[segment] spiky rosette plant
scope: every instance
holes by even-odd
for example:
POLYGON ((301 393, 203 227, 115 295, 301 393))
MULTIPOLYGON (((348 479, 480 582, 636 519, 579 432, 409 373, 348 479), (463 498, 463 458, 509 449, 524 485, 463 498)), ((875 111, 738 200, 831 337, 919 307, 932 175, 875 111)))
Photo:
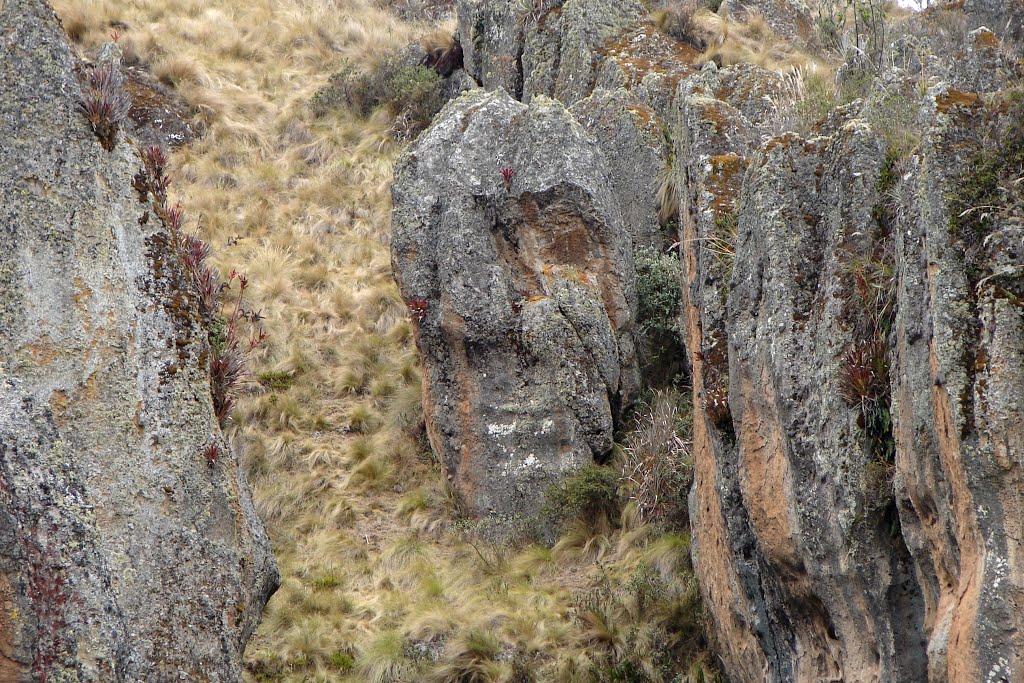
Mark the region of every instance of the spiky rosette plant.
POLYGON ((108 152, 115 148, 117 134, 128 115, 131 107, 131 100, 123 85, 123 78, 119 70, 110 64, 102 64, 88 71, 80 105, 81 110, 89 122, 101 144, 108 152))
POLYGON ((874 405, 886 401, 889 391, 889 367, 887 349, 881 340, 875 339, 855 345, 844 357, 842 366, 840 391, 844 399, 853 407, 874 405))

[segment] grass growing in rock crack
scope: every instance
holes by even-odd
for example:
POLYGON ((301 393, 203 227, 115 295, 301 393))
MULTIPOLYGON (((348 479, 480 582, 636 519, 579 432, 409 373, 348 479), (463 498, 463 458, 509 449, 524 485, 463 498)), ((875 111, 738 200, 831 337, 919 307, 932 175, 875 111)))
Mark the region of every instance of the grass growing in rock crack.
MULTIPOLYGON (((283 579, 246 654, 248 681, 572 680, 568 671, 584 676, 596 665, 590 627, 571 617, 575 598, 610 580, 625 586, 646 565, 677 595, 692 583, 686 544, 667 544, 629 508, 598 530, 573 525, 554 548, 491 546, 452 527, 458 511, 445 480, 410 433, 420 420, 420 373, 408 313, 391 279, 389 253, 389 184, 397 149, 390 132, 394 122, 383 108, 363 113, 340 107, 314 112, 309 99, 345 61, 372 65, 432 27, 401 21, 369 0, 151 0, 57 0, 56 8, 82 51, 93 52, 115 28, 128 62, 143 65, 185 97, 203 136, 171 156, 172 190, 214 249, 209 261, 225 274, 236 266, 250 275, 249 306, 260 311, 268 337, 255 353, 253 371, 228 423, 228 433, 245 452, 259 512, 267 524, 283 579)), ((665 637, 685 639, 694 635, 676 631, 665 637)))

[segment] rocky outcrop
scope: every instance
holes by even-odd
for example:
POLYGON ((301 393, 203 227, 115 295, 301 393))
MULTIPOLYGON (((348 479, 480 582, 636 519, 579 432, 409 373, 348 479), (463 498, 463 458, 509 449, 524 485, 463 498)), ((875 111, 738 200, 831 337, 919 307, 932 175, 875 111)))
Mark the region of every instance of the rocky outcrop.
POLYGON ((503 88, 515 98, 527 102, 539 95, 553 97, 568 105, 586 97, 593 91, 601 68, 606 59, 605 48, 609 42, 640 22, 647 12, 640 0, 538 0, 532 3, 496 3, 489 0, 460 0, 458 4, 459 30, 465 49, 466 70, 486 89, 503 88))
POLYGON ((595 84, 596 74, 603 57, 602 49, 609 40, 618 36, 631 26, 639 22, 646 12, 643 4, 637 0, 566 0, 562 2, 545 2, 525 18, 523 49, 521 60, 523 75, 523 101, 528 102, 537 95, 551 96, 568 105, 589 95, 595 84))
POLYGON ((695 564, 731 681, 1011 681, 1021 677, 1020 630, 1019 514, 1022 372, 1020 278, 1024 265, 1019 219, 1000 217, 986 235, 957 236, 954 201, 981 149, 997 150, 991 129, 1013 129, 1013 100, 939 87, 926 99, 922 153, 897 165, 881 131, 858 117, 856 106, 833 112, 812 139, 788 134, 759 143, 757 98, 745 98, 748 88, 722 88, 723 73, 704 73, 680 87, 676 158, 683 198, 680 225, 683 250, 686 335, 695 392, 695 484, 691 499, 695 564), (727 246, 729 225, 735 225, 734 254, 727 246))
POLYGON ((999 155, 1019 154, 1023 121, 1019 95, 981 97, 939 85, 929 96, 926 111, 929 127, 919 160, 902 181, 914 198, 895 229, 898 293, 893 365, 893 411, 896 448, 896 488, 904 537, 914 558, 926 607, 929 681, 1016 681, 1024 677, 1024 568, 1019 561, 1023 537, 1021 500, 1024 447, 1024 224, 1019 195, 1006 214, 996 210, 973 231, 964 226, 961 206, 949 202, 978 180, 979 153, 994 154, 1001 134, 1012 136, 999 155))
MULTIPOLYGON (((634 244, 652 239, 647 186, 658 164, 670 161, 680 206, 678 219, 686 350, 693 382, 695 481, 690 500, 694 563, 727 676, 734 681, 1008 682, 1024 679, 1021 503, 1024 408, 1024 201, 1019 180, 1022 120, 1019 55, 1008 54, 999 36, 1012 36, 1019 3, 979 2, 935 8, 908 20, 915 28, 899 39, 883 69, 854 59, 840 71, 844 86, 875 80, 864 98, 832 111, 806 134, 784 133, 794 82, 752 66, 694 68, 695 56, 641 20, 614 23, 619 31, 594 47, 594 59, 569 67, 561 50, 569 3, 535 3, 517 36, 509 65, 510 93, 528 100, 532 91, 557 95, 599 141, 634 244), (662 157, 633 124, 649 116, 669 134, 674 150, 662 157), (547 35, 557 26, 563 27, 562 43, 547 35), (940 82, 925 95, 920 84, 940 82)), ((757 8, 778 31, 811 43, 805 12, 770 14, 786 3, 726 3, 735 13, 757 8)), ((486 64, 486 45, 474 58, 486 64)))
POLYGON ((529 515, 539 510, 544 489, 585 464, 609 454, 619 410, 634 397, 638 384, 633 332, 636 304, 631 248, 601 151, 561 105, 542 97, 525 106, 503 93, 476 90, 451 103, 398 164, 394 189, 393 265, 402 295, 419 321, 417 338, 425 364, 424 406, 429 437, 467 507, 475 513, 504 516, 529 515))
POLYGON ((237 458, 220 432, 211 405, 206 334, 167 235, 132 186, 142 164, 131 144, 122 138, 110 153, 103 148, 78 109, 80 94, 71 53, 53 12, 43 0, 5 0, 0 15, 0 203, 0 535, 0 679, 7 681, 234 681, 240 678, 241 653, 278 578, 267 539, 255 512, 237 458))

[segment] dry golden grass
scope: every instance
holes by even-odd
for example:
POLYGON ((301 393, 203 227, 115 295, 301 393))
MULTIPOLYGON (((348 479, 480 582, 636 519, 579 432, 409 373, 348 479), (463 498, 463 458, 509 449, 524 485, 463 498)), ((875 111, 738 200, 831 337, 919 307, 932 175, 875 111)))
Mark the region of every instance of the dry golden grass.
POLYGON ((176 89, 194 109, 203 137, 172 155, 173 189, 199 232, 215 247, 214 263, 225 273, 234 267, 251 277, 248 306, 262 311, 267 339, 257 350, 251 381, 239 401, 229 430, 245 454, 260 514, 267 523, 283 579, 246 654, 251 679, 282 681, 381 681, 450 680, 459 676, 500 681, 534 670, 538 680, 576 680, 592 645, 587 626, 570 618, 574 595, 611 575, 625 579, 645 565, 653 566, 668 586, 683 580, 687 547, 655 545, 649 529, 626 520, 626 529, 603 534, 571 533, 552 549, 531 547, 519 551, 484 545, 450 529, 457 510, 444 479, 409 433, 421 418, 419 364, 406 309, 391 278, 389 255, 389 186, 396 149, 387 132, 392 123, 380 111, 366 119, 344 110, 313 117, 305 103, 344 59, 371 64, 387 52, 430 34, 433 27, 404 23, 365 0, 57 0, 56 8, 84 52, 94 50, 116 28, 126 53, 176 89))

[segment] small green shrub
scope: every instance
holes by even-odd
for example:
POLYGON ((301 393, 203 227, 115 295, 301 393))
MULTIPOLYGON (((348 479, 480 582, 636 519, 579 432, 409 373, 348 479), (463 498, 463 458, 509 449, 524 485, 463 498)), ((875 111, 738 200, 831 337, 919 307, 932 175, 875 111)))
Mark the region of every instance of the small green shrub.
POLYGON ((426 127, 442 105, 440 89, 441 77, 432 69, 422 66, 403 66, 397 69, 392 78, 390 88, 390 95, 387 99, 396 115, 407 115, 416 126, 426 127))
POLYGON ((311 98, 309 105, 314 114, 322 115, 341 107, 347 107, 361 115, 367 115, 377 107, 386 107, 395 120, 394 131, 398 138, 412 137, 426 127, 444 104, 442 89, 443 79, 435 70, 424 66, 410 64, 398 53, 382 60, 374 70, 365 73, 347 62, 311 98))
POLYGON ((338 587, 340 583, 337 577, 333 573, 320 576, 313 580, 312 585, 315 590, 330 590, 338 587))
POLYGON ((330 655, 329 660, 332 667, 343 673, 347 673, 353 669, 355 662, 354 657, 349 653, 341 651, 335 651, 330 655))
POLYGON ((291 387, 294 379, 290 373, 270 371, 259 375, 257 379, 262 386, 275 391, 284 391, 291 387))
POLYGON ((683 345, 679 319, 682 296, 680 263, 675 255, 662 253, 649 247, 637 247, 634 257, 638 300, 638 330, 641 341, 642 361, 650 381, 656 385, 662 385, 673 379, 683 368, 683 345))
POLYGON ((557 526, 563 526, 567 523, 576 520, 592 523, 602 520, 613 520, 618 516, 620 508, 617 492, 619 475, 613 468, 594 464, 588 464, 566 480, 549 488, 546 492, 541 514, 557 526))
POLYGON ((348 107, 361 114, 368 114, 374 105, 370 93, 370 80, 369 75, 362 73, 354 65, 345 62, 338 71, 331 75, 327 83, 315 92, 309 103, 310 108, 314 114, 321 116, 333 110, 344 107, 348 107))

